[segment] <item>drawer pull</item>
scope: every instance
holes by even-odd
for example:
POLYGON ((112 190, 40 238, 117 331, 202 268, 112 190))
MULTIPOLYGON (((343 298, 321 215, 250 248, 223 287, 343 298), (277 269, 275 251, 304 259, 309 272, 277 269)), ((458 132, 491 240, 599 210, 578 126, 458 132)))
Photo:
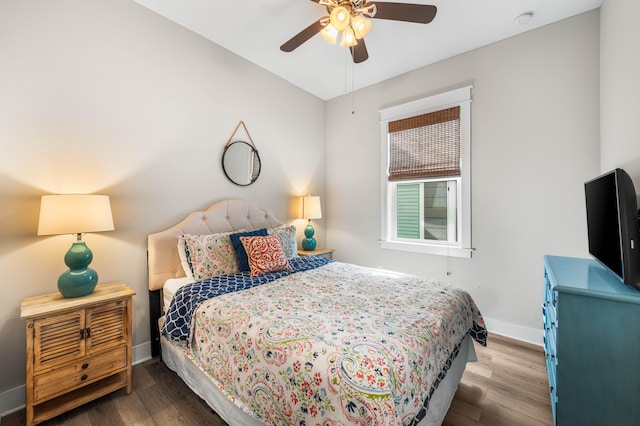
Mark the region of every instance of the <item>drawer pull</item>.
POLYGON ((81 376, 81 380, 83 381, 87 379, 89 377, 85 374, 81 376))
POLYGON ((89 365, 88 363, 84 363, 81 368, 83 369, 87 369, 89 365))
POLYGON ((89 328, 84 328, 86 329, 82 329, 79 331, 80 335, 80 339, 82 340, 90 338, 91 334, 91 329, 89 328))

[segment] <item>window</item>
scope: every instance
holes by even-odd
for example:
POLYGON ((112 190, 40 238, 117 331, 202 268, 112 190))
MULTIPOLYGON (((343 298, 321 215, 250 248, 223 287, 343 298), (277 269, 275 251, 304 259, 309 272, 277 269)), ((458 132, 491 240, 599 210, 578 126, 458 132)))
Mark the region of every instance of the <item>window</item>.
POLYGON ((470 105, 471 88, 470 86, 382 110, 381 114, 382 184, 382 233, 381 244, 383 248, 471 258, 470 175, 470 105))

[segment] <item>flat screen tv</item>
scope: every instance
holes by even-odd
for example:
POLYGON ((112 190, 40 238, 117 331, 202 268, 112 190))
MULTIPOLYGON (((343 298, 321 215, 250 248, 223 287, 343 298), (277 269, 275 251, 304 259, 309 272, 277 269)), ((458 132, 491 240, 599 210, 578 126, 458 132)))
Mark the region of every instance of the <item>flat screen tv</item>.
POLYGON ((585 191, 588 237, 589 252, 600 262, 620 277, 625 284, 631 285, 640 290, 640 231, 637 204, 637 197, 633 183, 629 175, 623 170, 618 168, 591 180, 585 182, 585 191))

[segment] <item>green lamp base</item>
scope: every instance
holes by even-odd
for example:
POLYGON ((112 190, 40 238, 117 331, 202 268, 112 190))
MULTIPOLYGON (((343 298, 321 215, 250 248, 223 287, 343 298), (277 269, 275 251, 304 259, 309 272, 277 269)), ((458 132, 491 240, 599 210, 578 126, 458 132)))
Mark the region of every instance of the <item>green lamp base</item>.
POLYGON ((91 251, 86 245, 84 241, 79 240, 74 242, 69 250, 65 255, 65 263, 70 269, 61 274, 58 280, 58 289, 64 298, 68 298, 81 297, 92 293, 97 285, 98 279, 98 275, 96 271, 88 266, 91 262, 93 256, 91 251))
POLYGON ((315 231, 309 220, 308 224, 305 228, 304 233, 306 238, 302 239, 302 244, 303 250, 308 251, 314 251, 316 247, 316 242, 315 238, 313 238, 315 231))

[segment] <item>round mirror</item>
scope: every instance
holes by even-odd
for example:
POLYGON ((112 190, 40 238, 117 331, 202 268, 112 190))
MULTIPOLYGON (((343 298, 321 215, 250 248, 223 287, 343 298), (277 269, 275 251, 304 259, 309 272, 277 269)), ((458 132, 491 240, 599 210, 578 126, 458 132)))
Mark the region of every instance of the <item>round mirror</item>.
POLYGON ((249 185, 257 180, 261 169, 261 162, 257 151, 254 146, 244 141, 234 141, 225 147, 222 158, 222 164, 223 170, 228 179, 236 185, 245 186, 249 185))

